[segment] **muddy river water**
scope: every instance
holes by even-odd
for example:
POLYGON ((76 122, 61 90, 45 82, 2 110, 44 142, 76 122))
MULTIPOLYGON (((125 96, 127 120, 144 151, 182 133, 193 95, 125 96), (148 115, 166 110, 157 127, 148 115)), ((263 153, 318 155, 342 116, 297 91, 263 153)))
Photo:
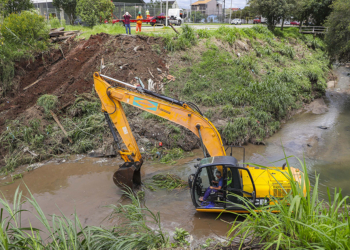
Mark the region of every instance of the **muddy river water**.
MULTIPOLYGON (((338 81, 334 88, 328 90, 324 99, 329 110, 322 114, 314 114, 310 112, 303 112, 294 116, 284 125, 280 131, 266 141, 266 146, 246 145, 246 161, 266 165, 271 165, 270 161, 275 161, 284 158, 282 144, 287 155, 293 155, 305 159, 309 173, 314 180, 315 174, 320 174, 321 192, 325 194, 327 186, 331 188, 339 187, 343 189, 344 195, 350 195, 349 171, 350 167, 350 84, 349 69, 342 67, 335 69, 338 76, 338 81), (323 125, 323 129, 318 127, 323 125)), ((64 162, 54 162, 48 163, 32 171, 25 172, 23 180, 19 179, 12 184, 0 188, 5 198, 11 201, 19 184, 24 195, 29 195, 24 184, 26 184, 41 207, 48 214, 59 214, 60 210, 67 215, 71 215, 75 210, 83 225, 102 225, 107 227, 112 225, 113 221, 104 220, 112 211, 104 206, 124 202, 121 190, 113 184, 112 175, 122 161, 118 159, 109 159, 93 158, 77 155, 64 162)), ((172 231, 177 227, 187 229, 196 241, 211 238, 224 238, 229 228, 228 224, 216 218, 217 214, 197 213, 193 207, 188 190, 167 192, 162 190, 154 192, 146 190, 145 203, 153 211, 160 211, 162 224, 165 229, 172 231)), ((169 166, 152 161, 147 161, 142 168, 142 177, 144 181, 159 173, 174 173, 187 180, 188 175, 194 172, 193 166, 197 157, 202 157, 201 150, 195 150, 193 156, 180 160, 174 165, 169 166)), ((29 225, 29 220, 35 227, 37 223, 34 213, 27 213, 23 218, 23 226, 29 225)), ((234 154, 242 162, 242 154, 238 149, 234 154)), ((220 218, 229 221, 234 217, 227 214, 220 218)), ((301 168, 296 159, 291 159, 292 165, 301 168)), ((24 207, 33 212, 33 208, 25 203, 24 207)), ((8 177, 0 182, 8 181, 8 177)), ((274 164, 281 165, 283 161, 274 164)))

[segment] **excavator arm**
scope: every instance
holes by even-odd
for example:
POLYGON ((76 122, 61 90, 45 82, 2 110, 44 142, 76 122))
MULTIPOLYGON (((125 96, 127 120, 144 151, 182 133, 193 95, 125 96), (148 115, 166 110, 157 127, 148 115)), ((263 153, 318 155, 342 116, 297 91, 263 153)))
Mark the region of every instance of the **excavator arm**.
POLYGON ((178 124, 192 131, 201 141, 204 157, 215 156, 226 156, 225 150, 219 133, 213 124, 201 114, 200 110, 193 104, 184 102, 167 97, 156 93, 100 74, 96 72, 94 75, 94 83, 95 89, 101 101, 102 107, 102 112, 104 112, 114 138, 120 150, 119 153, 125 162, 115 174, 113 179, 116 184, 124 184, 132 188, 132 183, 141 184, 140 171, 142 163, 142 158, 135 139, 133 135, 121 104, 122 102, 133 106, 178 124), (126 146, 127 150, 121 148, 113 129, 112 122, 126 146), (118 83, 123 87, 113 87, 105 80, 113 81, 118 83))

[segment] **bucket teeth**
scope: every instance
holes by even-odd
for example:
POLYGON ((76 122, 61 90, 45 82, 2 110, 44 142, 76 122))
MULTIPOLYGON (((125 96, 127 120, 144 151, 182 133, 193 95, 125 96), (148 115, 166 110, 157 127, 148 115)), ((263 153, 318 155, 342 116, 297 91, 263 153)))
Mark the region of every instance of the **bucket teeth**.
POLYGON ((142 185, 141 184, 141 176, 140 171, 142 163, 140 162, 126 162, 114 173, 113 178, 114 183, 118 186, 122 188, 128 187, 132 190, 134 190, 134 186, 142 185))

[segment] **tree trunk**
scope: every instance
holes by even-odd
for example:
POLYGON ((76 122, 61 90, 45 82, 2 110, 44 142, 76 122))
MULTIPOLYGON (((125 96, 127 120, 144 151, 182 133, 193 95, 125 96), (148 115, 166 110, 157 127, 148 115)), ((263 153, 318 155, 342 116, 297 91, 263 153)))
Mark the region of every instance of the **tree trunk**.
POLYGON ((284 19, 285 21, 284 17, 282 18, 281 31, 283 31, 284 25, 284 19))

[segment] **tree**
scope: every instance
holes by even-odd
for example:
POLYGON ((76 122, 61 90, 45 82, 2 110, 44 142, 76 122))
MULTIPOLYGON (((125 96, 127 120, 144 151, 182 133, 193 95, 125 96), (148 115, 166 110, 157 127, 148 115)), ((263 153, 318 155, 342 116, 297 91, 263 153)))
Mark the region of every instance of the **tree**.
POLYGON ((273 31, 276 25, 283 17, 286 13, 286 8, 287 0, 248 0, 248 3, 253 11, 253 12, 261 14, 262 16, 266 18, 267 25, 270 30, 273 31))
POLYGON ((113 3, 109 0, 79 0, 77 6, 77 13, 79 17, 91 27, 95 25, 99 21, 97 20, 101 20, 110 19, 107 17, 111 17, 111 13, 115 7, 113 3))
POLYGON ((199 11, 192 11, 191 14, 191 20, 194 22, 199 22, 206 17, 201 13, 203 12, 199 11))
POLYGON ((326 25, 329 29, 326 35, 325 40, 327 45, 327 49, 330 56, 334 59, 336 59, 341 62, 345 62, 350 60, 350 14, 349 16, 350 10, 350 0, 336 0, 331 7, 333 10, 328 18, 327 17, 326 25))
POLYGON ((326 20, 326 19, 330 14, 332 10, 331 6, 333 2, 333 0, 313 0, 310 5, 310 9, 311 17, 313 22, 316 26, 320 26, 324 24, 326 20))
POLYGON ((28 10, 32 8, 34 8, 34 6, 31 0, 5 0, 7 1, 2 1, 4 6, 3 15, 6 17, 12 13, 19 13, 24 10, 28 10))
POLYGON ((68 16, 71 24, 73 24, 73 23, 76 18, 76 12, 77 0, 53 0, 53 5, 58 9, 63 9, 63 10, 68 16))
POLYGON ((294 19, 299 21, 301 26, 303 22, 309 18, 311 14, 311 5, 314 0, 296 0, 295 3, 294 8, 292 12, 294 19))
POLYGON ((2 22, 4 15, 5 7, 8 1, 9 0, 0 0, 0 23, 2 22))
POLYGON ((300 27, 304 21, 310 21, 315 24, 313 25, 319 26, 323 25, 327 17, 331 12, 331 4, 332 4, 334 0, 295 0, 293 15, 299 22, 300 20, 300 27))

